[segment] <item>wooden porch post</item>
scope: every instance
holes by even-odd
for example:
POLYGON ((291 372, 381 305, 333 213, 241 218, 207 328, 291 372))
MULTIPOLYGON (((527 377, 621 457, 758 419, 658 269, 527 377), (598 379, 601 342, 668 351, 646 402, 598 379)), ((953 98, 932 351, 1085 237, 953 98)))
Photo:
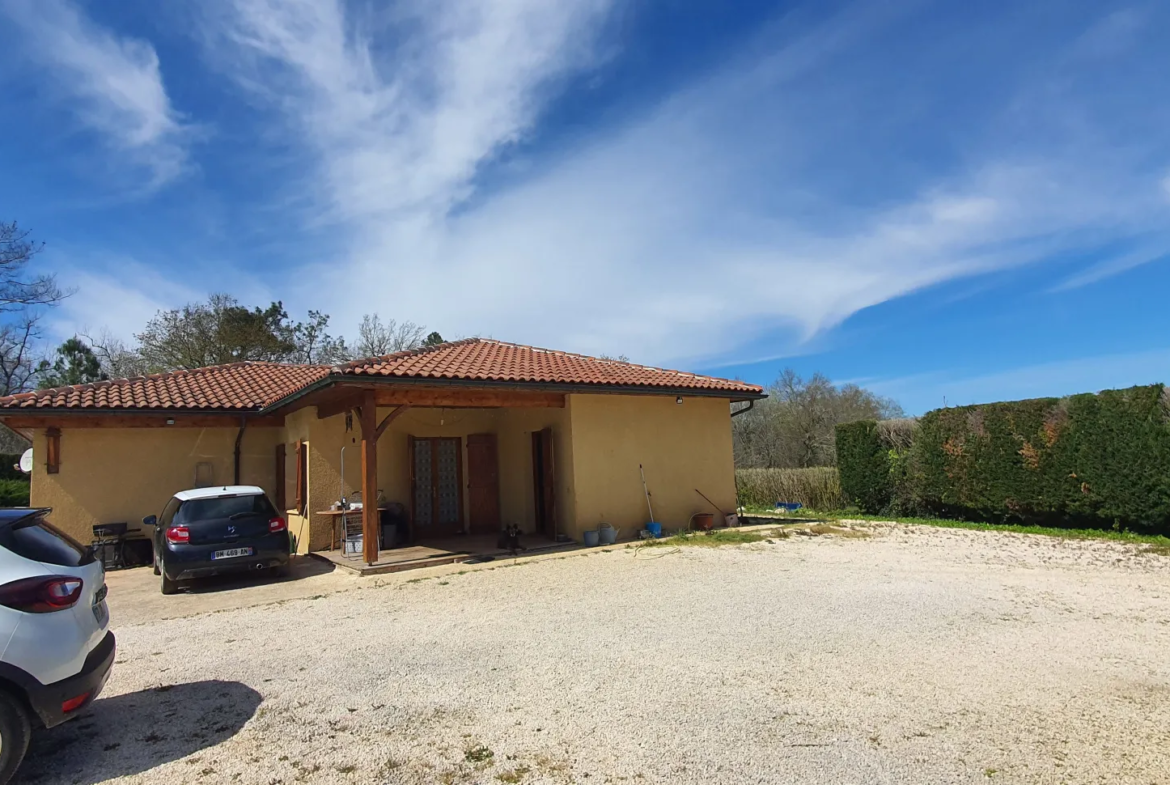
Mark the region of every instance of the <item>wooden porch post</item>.
POLYGON ((360 417, 362 444, 362 486, 361 490, 363 506, 363 556, 367 564, 373 565, 378 559, 379 527, 377 468, 377 447, 378 435, 375 393, 374 389, 365 389, 363 393, 360 417))

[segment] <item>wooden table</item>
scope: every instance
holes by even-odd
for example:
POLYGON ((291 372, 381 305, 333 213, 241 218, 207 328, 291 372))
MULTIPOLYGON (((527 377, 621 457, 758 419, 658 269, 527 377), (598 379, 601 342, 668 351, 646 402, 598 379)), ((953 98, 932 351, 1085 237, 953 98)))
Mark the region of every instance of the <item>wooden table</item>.
MULTIPOLYGON (((319 511, 315 514, 326 516, 330 518, 331 526, 331 538, 330 551, 335 550, 336 540, 336 527, 339 520, 347 515, 356 515, 360 516, 364 513, 362 509, 336 510, 329 510, 319 511)), ((379 514, 379 526, 378 530, 379 550, 381 550, 381 527, 380 514, 390 508, 387 507, 380 507, 376 509, 379 514)))

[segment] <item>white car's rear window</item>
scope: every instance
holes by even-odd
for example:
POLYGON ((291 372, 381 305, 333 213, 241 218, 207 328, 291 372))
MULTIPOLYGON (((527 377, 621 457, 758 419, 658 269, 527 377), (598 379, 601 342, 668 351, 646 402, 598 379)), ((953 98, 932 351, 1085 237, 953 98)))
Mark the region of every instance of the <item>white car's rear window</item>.
POLYGON ((38 562, 60 566, 75 567, 90 563, 94 558, 91 550, 81 545, 39 516, 32 516, 0 528, 0 545, 20 556, 38 562))

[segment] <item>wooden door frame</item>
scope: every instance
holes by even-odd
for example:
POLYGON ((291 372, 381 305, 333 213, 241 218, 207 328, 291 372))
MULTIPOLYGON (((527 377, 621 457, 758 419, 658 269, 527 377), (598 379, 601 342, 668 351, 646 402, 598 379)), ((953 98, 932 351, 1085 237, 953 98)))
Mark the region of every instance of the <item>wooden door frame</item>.
MULTIPOLYGON (((456 445, 456 466, 458 531, 454 534, 466 534, 465 504, 464 500, 463 441, 462 437, 419 437, 408 435, 408 483, 410 490, 410 519, 409 526, 411 543, 415 544, 418 534, 415 522, 415 449, 418 441, 427 441, 431 443, 431 479, 432 527, 438 527, 438 454, 437 443, 443 441, 454 441, 456 445)), ((435 537, 452 536, 445 534, 434 534, 435 537)))

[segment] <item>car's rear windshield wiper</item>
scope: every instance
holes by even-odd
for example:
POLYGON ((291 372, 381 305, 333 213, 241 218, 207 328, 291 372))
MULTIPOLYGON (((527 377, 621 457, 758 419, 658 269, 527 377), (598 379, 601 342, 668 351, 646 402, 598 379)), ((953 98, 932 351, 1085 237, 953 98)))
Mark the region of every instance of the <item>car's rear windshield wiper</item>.
POLYGON ((228 520, 236 520, 240 519, 244 517, 251 517, 259 515, 259 513, 252 511, 241 511, 233 514, 229 516, 228 520))

